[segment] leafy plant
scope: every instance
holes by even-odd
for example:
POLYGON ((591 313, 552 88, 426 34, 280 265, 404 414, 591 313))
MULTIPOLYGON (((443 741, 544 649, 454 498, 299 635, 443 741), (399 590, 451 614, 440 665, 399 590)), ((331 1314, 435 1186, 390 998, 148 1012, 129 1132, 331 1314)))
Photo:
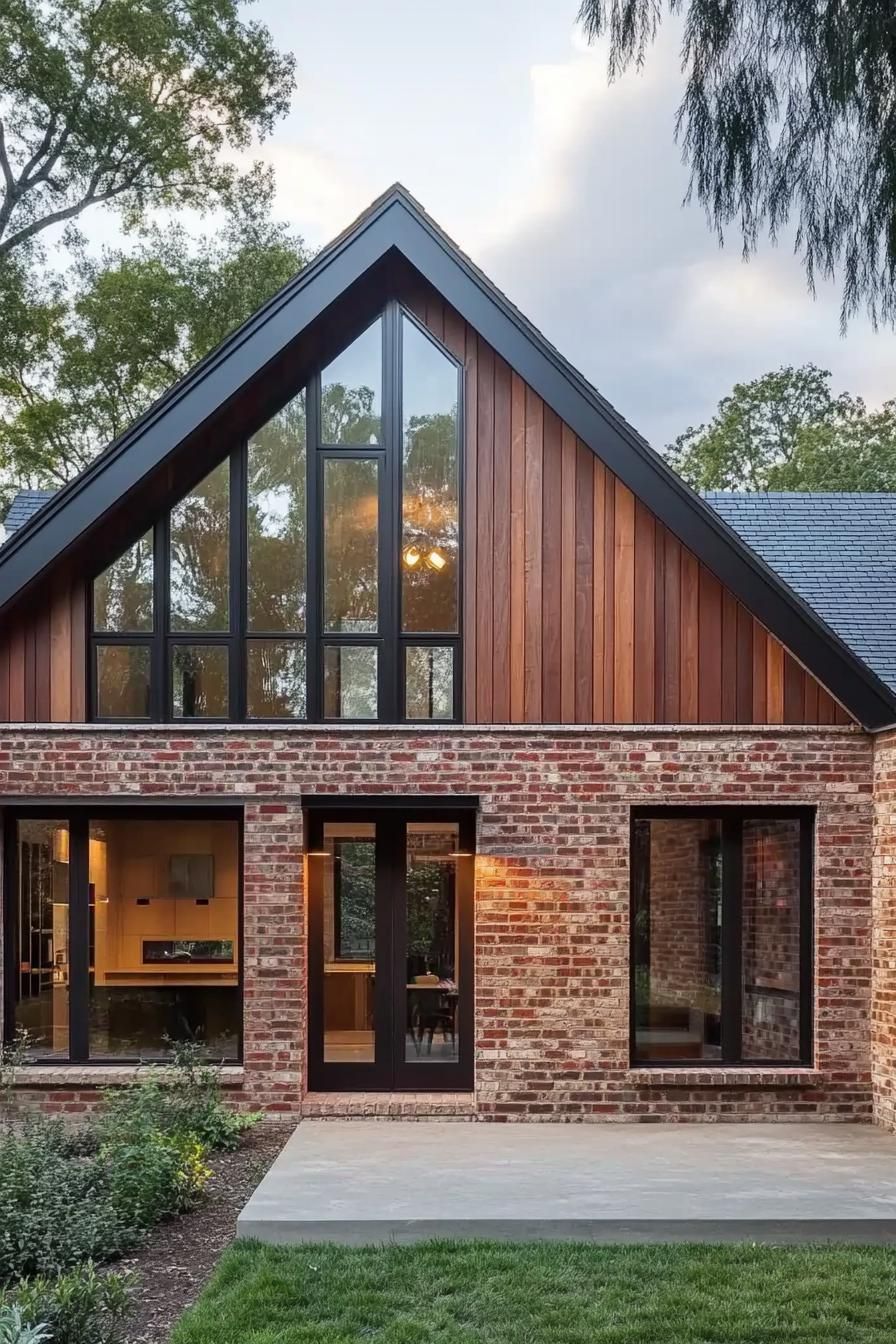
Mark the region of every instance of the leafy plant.
POLYGON ((26 1029, 19 1024, 11 1041, 7 1042, 0 1041, 0 1116, 7 1119, 13 1114, 13 1091, 18 1073, 27 1057, 30 1046, 30 1036, 26 1029))
POLYGON ((109 1143, 101 1149, 101 1158, 107 1166, 109 1175, 109 1199, 123 1225, 132 1232, 145 1230, 166 1219, 195 1206, 211 1174, 203 1160, 204 1150, 200 1142, 190 1134, 166 1134, 154 1128, 135 1136, 132 1143, 109 1143))
POLYGON ((52 1338, 45 1324, 25 1325, 18 1306, 0 1306, 0 1344, 42 1344, 52 1338))
POLYGON ((208 1150, 236 1149, 242 1135, 261 1118, 259 1113, 237 1113, 225 1106, 221 1100, 220 1071, 206 1061, 201 1043, 189 1041, 171 1043, 171 1061, 166 1067, 154 1069, 132 1086, 111 1090, 106 1095, 100 1126, 105 1141, 132 1143, 146 1130, 156 1130, 163 1134, 192 1135, 208 1150))
MULTIPOLYGON (((130 1309, 130 1292, 134 1279, 134 1275, 110 1272, 100 1273, 91 1261, 69 1272, 52 1279, 41 1277, 24 1280, 0 1297, 0 1318, 2 1324, 4 1311, 18 1314, 19 1321, 43 1323, 26 1326, 32 1331, 44 1329, 44 1333, 12 1335, 12 1344, 37 1344, 44 1340, 51 1340, 53 1344, 122 1344, 124 1322, 130 1309)), ((0 1323, 0 1344, 7 1343, 0 1323)))
POLYGON ((106 1163, 97 1156, 81 1156, 74 1150, 61 1121, 29 1116, 20 1132, 9 1131, 0 1137, 0 1284, 33 1274, 55 1274, 91 1258, 110 1258, 132 1242, 116 1209, 107 1198, 108 1178, 106 1163))

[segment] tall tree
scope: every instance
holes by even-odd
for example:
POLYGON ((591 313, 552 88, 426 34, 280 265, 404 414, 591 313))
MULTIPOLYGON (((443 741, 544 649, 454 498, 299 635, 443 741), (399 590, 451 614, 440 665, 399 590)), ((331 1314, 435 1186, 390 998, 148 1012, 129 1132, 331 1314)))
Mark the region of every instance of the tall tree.
POLYGON ((799 368, 785 367, 748 383, 738 384, 721 402, 710 423, 689 428, 667 448, 668 460, 695 489, 800 490, 833 491, 896 491, 896 400, 887 401, 877 410, 868 410, 861 398, 831 392, 831 374, 810 364, 799 368))
POLYGON ((283 285, 308 259, 300 239, 271 219, 266 205, 232 215, 220 232, 194 243, 182 228, 150 229, 134 251, 112 250, 97 259, 80 252, 65 279, 49 279, 11 264, 0 270, 0 304, 7 318, 0 346, 0 496, 21 485, 59 486, 69 480, 195 362, 283 285))
POLYGON ((247 148, 254 137, 264 136, 287 109, 293 85, 294 57, 277 52, 265 26, 241 21, 237 0, 0 0, 0 257, 9 256, 51 226, 70 221, 95 204, 115 205, 131 221, 153 206, 205 208, 230 197, 240 174, 221 151, 247 148))
POLYGON ((682 63, 687 83, 675 126, 691 169, 690 192, 700 200, 721 239, 729 224, 740 228, 746 254, 754 251, 763 231, 775 237, 792 218, 796 224, 796 247, 813 290, 816 276, 843 276, 842 322, 865 306, 873 321, 896 322, 896 34, 894 0, 648 0, 581 0, 579 16, 589 40, 608 35, 610 77, 643 62, 665 12, 685 15, 682 63))

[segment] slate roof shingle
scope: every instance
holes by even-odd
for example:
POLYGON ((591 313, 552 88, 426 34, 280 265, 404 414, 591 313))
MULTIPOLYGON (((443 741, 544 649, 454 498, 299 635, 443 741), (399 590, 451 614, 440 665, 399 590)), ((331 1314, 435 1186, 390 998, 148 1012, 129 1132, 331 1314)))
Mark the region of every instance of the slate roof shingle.
POLYGON ((3 521, 7 537, 29 520, 55 493, 52 489, 23 489, 16 494, 3 521))
POLYGON ((896 691, 896 493, 759 493, 707 491, 703 497, 735 532, 777 573, 886 684, 896 691))

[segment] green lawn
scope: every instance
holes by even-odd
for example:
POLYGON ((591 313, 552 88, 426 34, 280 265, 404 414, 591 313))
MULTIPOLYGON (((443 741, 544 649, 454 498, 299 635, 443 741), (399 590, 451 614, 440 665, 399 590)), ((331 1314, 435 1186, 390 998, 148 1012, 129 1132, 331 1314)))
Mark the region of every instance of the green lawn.
POLYGON ((204 1296, 175 1329, 171 1344, 343 1344, 347 1341, 374 1341, 378 1344, 630 1344, 891 1344, 896 1340, 896 1252, 877 1247, 789 1248, 696 1245, 609 1247, 551 1243, 514 1245, 467 1241, 430 1243, 406 1248, 351 1249, 329 1246, 275 1248, 242 1241, 226 1252, 204 1296))

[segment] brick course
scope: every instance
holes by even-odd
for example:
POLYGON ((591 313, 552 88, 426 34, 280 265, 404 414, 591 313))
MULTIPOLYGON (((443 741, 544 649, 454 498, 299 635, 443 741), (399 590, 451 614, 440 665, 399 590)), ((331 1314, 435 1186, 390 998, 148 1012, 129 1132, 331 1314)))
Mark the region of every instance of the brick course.
MULTIPOLYGON (((479 794, 480 801, 476 871, 476 1118, 500 1120, 623 1120, 866 1119, 871 1113, 869 1017, 871 936, 872 744, 867 736, 851 728, 693 729, 410 727, 169 727, 6 728, 0 735, 0 792, 8 798, 198 798, 244 804, 245 1050, 242 1104, 299 1116, 304 1094, 305 946, 301 794, 479 794), (815 866, 816 981, 814 1070, 730 1075, 690 1068, 681 1077, 630 1069, 628 1056, 629 808, 636 803, 810 803, 818 808, 815 866)), ((86 1105, 84 1088, 46 1090, 61 1107, 86 1105)), ((401 1102, 370 1099, 372 1112, 405 1113, 401 1102)), ((307 1111, 331 1114, 338 1103, 309 1097, 307 1111)))
POLYGON ((896 1130, 896 732, 877 736, 874 746, 874 799, 875 815, 873 869, 873 921, 874 925, 872 1035, 872 1067, 875 1121, 889 1129, 896 1130))

